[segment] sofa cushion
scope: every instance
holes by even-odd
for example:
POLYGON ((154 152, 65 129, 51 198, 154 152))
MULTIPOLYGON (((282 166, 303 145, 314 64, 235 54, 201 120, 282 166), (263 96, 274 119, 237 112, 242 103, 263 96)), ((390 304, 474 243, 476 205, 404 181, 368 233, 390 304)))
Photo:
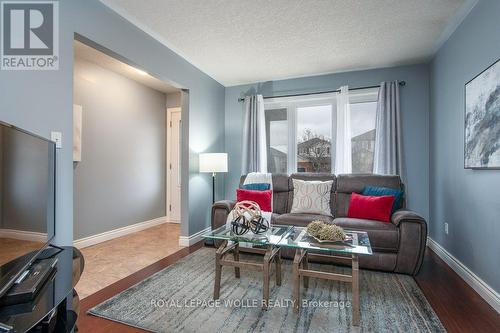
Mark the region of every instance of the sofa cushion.
POLYGON ((261 191, 265 191, 270 190, 271 185, 268 183, 252 183, 250 184, 246 184, 240 185, 241 190, 242 189, 249 190, 261 191))
POLYGON ((277 216, 274 220, 276 224, 283 225, 306 226, 314 220, 321 220, 325 222, 330 223, 333 221, 333 217, 323 215, 315 214, 309 214, 293 213, 295 214, 287 213, 289 214, 284 214, 277 216))
POLYGON ((347 215, 350 218, 355 218, 375 220, 388 223, 390 222, 392 207, 395 199, 395 195, 381 196, 366 196, 352 192, 347 215))
POLYGON ((399 229, 392 223, 382 223, 378 221, 352 218, 335 218, 333 223, 338 225, 345 229, 364 231, 368 233, 369 238, 372 249, 376 251, 397 252, 399 243, 399 229))
POLYGON ((272 210, 271 206, 272 192, 271 190, 263 191, 248 190, 240 189, 236 189, 237 197, 237 202, 248 201, 252 201, 256 203, 262 211, 267 212, 271 212, 272 210))
POLYGON ((325 181, 307 181, 296 179, 292 179, 294 188, 294 193, 291 213, 297 213, 318 214, 332 216, 330 204, 331 192, 333 184, 333 180, 325 181))
MULTIPOLYGON (((286 213, 289 211, 288 201, 290 189, 290 177, 286 174, 272 174, 272 178, 273 202, 273 213, 281 214, 286 213)), ((240 185, 241 187, 244 183, 246 176, 244 175, 240 177, 240 185)), ((291 208, 291 202, 290 205, 291 208)))
POLYGON ((293 179, 297 179, 307 181, 333 181, 331 189, 330 201, 331 215, 334 216, 335 199, 336 181, 336 177, 334 174, 320 173, 294 173, 288 177, 289 179, 289 184, 290 190, 288 193, 289 197, 288 198, 288 212, 290 212, 292 207, 294 190, 293 183, 293 179))
POLYGON ((363 195, 372 196, 381 196, 392 195, 395 197, 391 212, 392 213, 393 213, 401 207, 401 202, 403 198, 404 193, 399 189, 394 189, 385 187, 369 186, 365 186, 362 193, 363 195))
MULTIPOLYGON (((339 217, 346 217, 351 195, 352 192, 361 193, 366 186, 370 186, 385 187, 400 190, 404 192, 404 187, 399 176, 395 175, 358 174, 343 174, 337 176, 337 180, 335 204, 335 212, 334 216, 339 217)), ((404 197, 401 204, 401 207, 405 207, 404 197)))

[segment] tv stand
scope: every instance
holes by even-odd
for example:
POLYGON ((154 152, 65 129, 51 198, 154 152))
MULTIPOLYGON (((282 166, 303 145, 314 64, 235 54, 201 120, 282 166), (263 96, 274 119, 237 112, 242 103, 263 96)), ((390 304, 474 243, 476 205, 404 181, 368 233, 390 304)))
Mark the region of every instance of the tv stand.
MULTIPOLYGON (((5 301, 2 296, 0 303, 6 304, 0 306, 0 333, 6 332, 10 333, 27 332, 33 333, 50 332, 72 332, 76 327, 76 321, 78 313, 79 303, 78 295, 74 289, 83 271, 84 265, 83 256, 80 251, 72 247, 63 247, 54 251, 49 247, 47 252, 36 260, 33 265, 40 264, 45 272, 47 265, 50 269, 44 283, 38 285, 38 290, 31 295, 29 299, 23 298, 19 301, 5 301)), ((22 283, 12 288, 19 287, 22 283)), ((29 281, 26 277, 24 281, 29 281)))
POLYGON ((6 294, 0 298, 0 306, 5 306, 30 302, 34 300, 35 298, 45 285, 48 279, 52 278, 52 273, 54 273, 56 268, 55 267, 57 263, 57 258, 49 258, 51 259, 36 260, 16 281, 6 294))

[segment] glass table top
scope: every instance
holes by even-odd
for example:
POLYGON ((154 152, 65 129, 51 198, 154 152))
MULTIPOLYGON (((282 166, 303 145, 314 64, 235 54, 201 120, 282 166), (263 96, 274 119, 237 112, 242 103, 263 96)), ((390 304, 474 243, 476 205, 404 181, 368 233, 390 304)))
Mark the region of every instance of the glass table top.
POLYGON ((282 238, 277 245, 281 247, 286 247, 328 252, 333 252, 347 254, 372 255, 372 251, 367 232, 358 231, 344 230, 349 239, 341 242, 320 242, 306 233, 306 228, 302 227, 291 227, 286 236, 282 238))
POLYGON ((288 235, 289 231, 291 231, 293 227, 289 226, 279 225, 272 225, 270 229, 266 232, 261 234, 255 234, 250 231, 243 235, 236 235, 232 230, 231 225, 226 224, 202 236, 206 239, 225 240, 239 242, 245 242, 260 245, 277 245, 281 241, 284 236, 288 235))

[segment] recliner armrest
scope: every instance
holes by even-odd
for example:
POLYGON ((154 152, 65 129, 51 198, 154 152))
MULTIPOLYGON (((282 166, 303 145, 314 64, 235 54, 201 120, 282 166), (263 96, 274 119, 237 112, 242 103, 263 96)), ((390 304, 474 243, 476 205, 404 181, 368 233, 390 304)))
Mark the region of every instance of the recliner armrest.
POLYGON ((218 201, 213 204, 212 209, 211 223, 212 229, 213 230, 225 224, 227 219, 227 217, 236 204, 236 201, 228 200, 221 200, 223 201, 218 201))
POLYGON ((391 222, 397 226, 399 226, 401 222, 409 221, 407 222, 421 223, 426 224, 426 223, 425 219, 416 213, 410 210, 404 209, 400 209, 393 213, 391 217, 391 222))
POLYGON ((233 209, 236 203, 236 201, 230 200, 220 200, 222 201, 218 201, 213 204, 213 209, 225 209, 229 212, 233 209))
POLYGON ((391 217, 391 221, 399 230, 399 247, 396 266, 394 270, 397 273, 401 273, 413 275, 417 274, 422 264, 425 251, 427 236, 427 224, 424 218, 412 211, 404 209, 402 209, 395 212, 391 217))

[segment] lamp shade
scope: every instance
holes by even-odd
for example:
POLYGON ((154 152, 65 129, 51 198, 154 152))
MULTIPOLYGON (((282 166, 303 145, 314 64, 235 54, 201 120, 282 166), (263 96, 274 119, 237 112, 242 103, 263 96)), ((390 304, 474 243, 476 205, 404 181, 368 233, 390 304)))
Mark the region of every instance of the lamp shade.
POLYGON ((228 172, 228 161, 226 153, 203 153, 199 155, 199 172, 207 172, 211 173, 220 172, 228 172))

